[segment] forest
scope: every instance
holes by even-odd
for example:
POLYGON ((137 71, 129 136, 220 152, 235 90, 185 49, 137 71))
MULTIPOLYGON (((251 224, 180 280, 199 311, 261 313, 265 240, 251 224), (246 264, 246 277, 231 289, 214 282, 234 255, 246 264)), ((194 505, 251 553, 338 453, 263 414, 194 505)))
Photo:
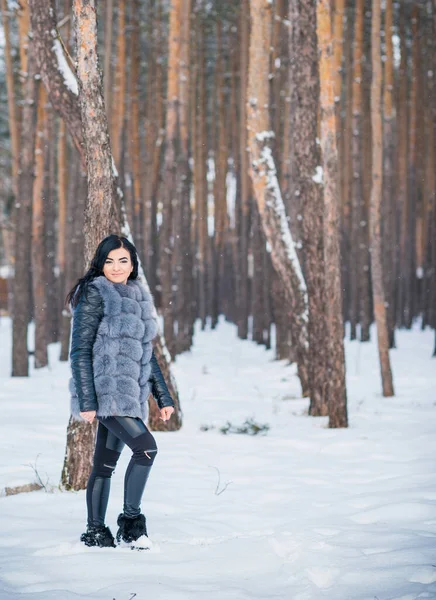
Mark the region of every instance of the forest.
MULTIPOLYGON (((172 417, 164 424, 150 396, 149 428, 161 432, 184 430, 184 402, 177 367, 202 334, 218 335, 221 327, 233 326, 236 339, 250 341, 293 368, 307 418, 324 417, 327 430, 343 430, 350 427, 347 347, 360 354, 373 344, 378 360, 375 387, 379 403, 401 399, 408 389, 392 367, 392 352, 411 349, 414 332, 426 333, 426 374, 434 370, 436 344, 436 0, 1 0, 0 72, 0 316, 10 324, 7 382, 50 370, 55 360, 68 365, 72 318, 64 298, 88 267, 99 241, 110 233, 122 233, 136 245, 141 263, 141 276, 153 296, 161 328, 153 347, 177 407, 172 417)), ((97 429, 69 420, 61 479, 62 490, 84 490, 91 466, 90 455, 97 429)), ((218 356, 226 350, 219 344, 213 349, 218 356)))
MULTIPOLYGON (((271 331, 274 324, 276 357, 296 362, 303 396, 310 398, 309 415, 329 415, 331 428, 347 426, 343 335, 368 342, 372 322, 377 324, 383 395, 394 395, 388 349, 396 346, 395 331, 418 322, 435 329, 436 277, 436 106, 434 85, 436 17, 435 2, 333 2, 234 2, 108 0, 97 5, 54 1, 2 2, 4 45, 1 141, 1 262, 6 282, 3 303, 13 318, 13 376, 28 375, 27 325, 35 321, 35 367, 48 365, 47 344, 61 340, 61 360, 68 360, 70 317, 63 301, 101 237, 111 230, 124 228, 134 240, 163 324, 159 347, 160 360, 168 374, 170 361, 192 346, 195 321, 215 329, 220 315, 237 326, 238 336, 271 347, 271 331), (94 45, 95 57, 80 56, 79 44, 94 45)), ((180 426, 175 415, 171 427, 180 426)))

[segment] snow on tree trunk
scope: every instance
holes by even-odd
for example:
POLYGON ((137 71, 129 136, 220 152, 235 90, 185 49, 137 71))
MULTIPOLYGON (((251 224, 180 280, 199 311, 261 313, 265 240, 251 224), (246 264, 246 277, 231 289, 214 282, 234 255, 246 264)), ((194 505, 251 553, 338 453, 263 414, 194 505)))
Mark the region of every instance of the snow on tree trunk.
POLYGON ((394 395, 394 391, 389 356, 389 343, 382 268, 382 257, 380 223, 381 214, 380 214, 382 191, 382 133, 381 100, 382 76, 380 33, 381 11, 380 0, 372 0, 372 28, 371 37, 372 73, 371 98, 372 152, 372 182, 370 204, 370 230, 371 252, 371 267, 375 318, 376 318, 380 363, 382 380, 383 394, 386 397, 394 395))
POLYGON ((338 178, 338 162, 334 89, 334 69, 330 6, 329 0, 318 0, 317 9, 317 27, 320 67, 321 141, 323 161, 324 195, 324 250, 326 281, 326 295, 329 300, 326 307, 327 317, 329 372, 328 385, 329 427, 348 427, 347 411, 347 400, 345 374, 345 358, 343 338, 344 332, 342 309, 341 276, 339 227, 339 208, 340 204, 338 178))
MULTIPOLYGON (((77 81, 63 54, 59 49, 61 45, 56 28, 56 12, 53 0, 30 0, 32 28, 41 77, 47 90, 50 101, 63 118, 83 161, 87 163, 89 184, 85 226, 85 265, 87 266, 99 241, 113 229, 118 229, 125 235, 130 235, 128 224, 125 220, 122 202, 122 194, 117 185, 117 176, 111 153, 107 119, 104 109, 101 77, 98 66, 95 5, 93 1, 75 0, 74 6, 76 29, 78 72, 80 84, 80 100, 74 91, 77 81), (94 223, 94 230, 89 226, 94 223)), ((90 470, 94 438, 94 428, 88 425, 70 421, 67 434, 67 445, 61 483, 68 489, 83 489, 86 485, 90 470)), ((176 412, 164 427, 167 431, 180 428, 181 422, 179 401, 175 382, 170 373, 170 363, 163 339, 158 339, 155 348, 156 355, 166 376, 169 387, 176 404, 176 412)), ((142 269, 139 273, 146 282, 142 269)))
POLYGON ((308 290, 309 306, 308 330, 310 351, 310 398, 309 415, 319 416, 328 414, 327 393, 329 387, 328 360, 328 344, 326 324, 326 302, 323 237, 323 191, 320 149, 317 139, 317 126, 319 107, 319 83, 316 29, 316 2, 312 0, 290 0, 289 7, 290 35, 291 128, 292 153, 291 157, 292 165, 293 190, 299 199, 304 262, 304 274, 308 290))
POLYGON ((309 358, 308 329, 308 303, 306 287, 289 227, 279 186, 274 161, 269 144, 271 138, 269 108, 269 54, 271 14, 271 3, 267 0, 253 0, 250 5, 251 23, 247 101, 247 118, 248 144, 250 156, 250 172, 254 192, 266 238, 271 248, 271 259, 274 267, 283 283, 288 302, 292 307, 294 339, 297 349, 297 362, 303 393, 307 391, 309 358))

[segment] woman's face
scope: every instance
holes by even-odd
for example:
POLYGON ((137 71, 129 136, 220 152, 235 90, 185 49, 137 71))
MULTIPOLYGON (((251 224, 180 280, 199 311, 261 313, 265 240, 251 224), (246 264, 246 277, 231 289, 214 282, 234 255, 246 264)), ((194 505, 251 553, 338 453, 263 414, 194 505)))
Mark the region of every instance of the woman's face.
POLYGON ((129 276, 133 269, 129 251, 123 247, 110 251, 106 259, 103 269, 103 273, 109 281, 116 283, 121 283, 126 284, 129 276))

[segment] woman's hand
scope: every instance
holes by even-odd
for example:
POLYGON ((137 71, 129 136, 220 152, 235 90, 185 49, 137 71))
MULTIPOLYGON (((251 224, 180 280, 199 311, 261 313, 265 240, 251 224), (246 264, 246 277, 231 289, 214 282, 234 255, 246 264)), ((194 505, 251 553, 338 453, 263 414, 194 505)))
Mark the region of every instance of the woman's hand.
POLYGON ((174 412, 174 407, 170 406, 169 406, 161 409, 160 410, 161 417, 160 418, 164 421, 165 421, 169 420, 171 416, 174 412))
POLYGON ((90 423, 92 423, 96 415, 96 411, 94 410, 95 411, 90 411, 80 412, 80 415, 82 418, 90 423))

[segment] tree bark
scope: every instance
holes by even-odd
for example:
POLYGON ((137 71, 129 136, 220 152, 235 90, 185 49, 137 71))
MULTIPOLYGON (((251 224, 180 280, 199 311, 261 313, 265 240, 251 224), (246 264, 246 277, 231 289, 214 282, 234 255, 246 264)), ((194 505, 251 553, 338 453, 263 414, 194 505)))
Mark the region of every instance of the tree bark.
POLYGON ((36 135, 37 102, 39 82, 36 78, 37 70, 34 41, 30 38, 28 48, 27 80, 25 85, 22 130, 21 130, 19 176, 15 212, 15 262, 13 295, 14 293, 12 359, 12 376, 28 376, 27 328, 29 319, 31 291, 31 274, 30 270, 31 254, 32 206, 34 171, 34 155, 36 135))
POLYGON ((312 0, 291 0, 289 7, 290 35, 291 119, 293 175, 295 192, 301 203, 302 238, 304 253, 304 273, 307 284, 309 303, 309 319, 308 324, 310 355, 310 399, 309 415, 320 416, 328 414, 327 394, 328 388, 328 345, 326 325, 326 304, 324 255, 323 240, 323 193, 320 149, 317 143, 317 118, 319 106, 319 80, 316 29, 316 3, 312 0))
POLYGON ((358 323, 362 324, 361 313, 362 300, 361 295, 363 278, 365 278, 361 237, 362 223, 362 216, 364 200, 363 191, 362 146, 363 133, 362 126, 362 88, 363 72, 362 68, 363 52, 364 17, 364 0, 357 0, 355 9, 353 60, 352 109, 352 186, 351 191, 352 195, 351 232, 351 242, 350 247, 352 259, 352 266, 350 274, 350 297, 351 302, 350 319, 354 329, 358 323))
POLYGON ((173 284, 174 212, 179 201, 177 186, 177 164, 178 154, 177 149, 178 121, 179 84, 178 71, 180 63, 181 9, 181 0, 172 0, 170 7, 168 73, 167 94, 165 148, 163 174, 165 185, 162 191, 162 223, 160 231, 160 262, 159 266, 162 296, 161 306, 164 323, 164 337, 171 356, 175 357, 174 305, 173 284))
POLYGON ((53 107, 63 118, 84 164, 85 164, 85 153, 83 144, 82 129, 79 106, 77 81, 74 75, 74 67, 70 63, 64 50, 64 46, 57 28, 56 14, 53 0, 29 0, 31 24, 33 34, 35 38, 35 50, 41 78, 53 107))
MULTIPOLYGON (((241 0, 240 9, 240 59, 239 63, 240 83, 240 92, 239 115, 240 122, 239 173, 240 186, 239 192, 241 209, 240 213, 239 234, 240 238, 239 251, 239 273, 238 282, 239 286, 238 298, 239 302, 238 313, 238 336, 242 339, 247 339, 248 333, 249 300, 248 295, 248 251, 250 224, 250 194, 249 169, 247 149, 247 81, 250 31, 249 26, 249 15, 250 7, 249 0, 241 0)), ((269 55, 269 45, 267 51, 269 55)))
POLYGON ((17 112, 14 84, 14 76, 11 49, 9 19, 9 14, 7 4, 7 0, 1 0, 1 7, 5 45, 4 51, 5 55, 6 71, 6 80, 8 103, 8 122, 10 134, 11 144, 12 174, 13 180, 13 189, 15 196, 17 193, 17 188, 19 161, 19 132, 17 112))
POLYGON ((382 190, 382 119, 381 102, 382 74, 380 36, 381 11, 380 0, 372 0, 372 30, 371 35, 372 73, 371 96, 372 152, 372 181, 370 207, 371 268, 373 289, 374 309, 377 327, 378 341, 383 393, 385 397, 394 395, 392 376, 389 357, 389 344, 386 311, 382 267, 382 257, 380 223, 380 213, 382 190))
POLYGON ((352 238, 351 231, 352 216, 351 211, 352 165, 352 109, 353 71, 352 65, 353 59, 353 27, 352 10, 349 5, 346 10, 345 57, 345 66, 343 116, 340 139, 341 151, 341 215, 342 237, 342 278, 344 294, 343 311, 345 321, 350 321, 350 340, 356 339, 357 312, 352 310, 352 298, 351 291, 354 262, 352 258, 351 242, 352 238))
MULTIPOLYGON (((120 165, 121 163, 123 147, 123 137, 125 114, 126 88, 127 83, 126 70, 126 0, 120 0, 117 2, 118 8, 118 26, 117 49, 117 61, 114 80, 114 99, 112 115, 112 126, 111 130, 113 143, 113 153, 115 164, 120 165)), ((140 15, 135 15, 136 19, 140 15)))
POLYGON ((195 146, 194 153, 194 176, 197 240, 197 262, 198 314, 204 331, 206 326, 207 316, 207 283, 208 241, 207 212, 207 144, 205 124, 206 120, 206 68, 205 45, 205 36, 201 11, 197 15, 197 28, 198 32, 197 43, 197 61, 198 79, 196 84, 198 92, 197 109, 195 124, 195 130, 196 134, 193 138, 195 146))
POLYGON ((104 98, 107 116, 109 123, 111 119, 112 95, 112 67, 111 63, 112 53, 113 25, 113 0, 105 0, 105 8, 106 12, 105 16, 104 39, 105 50, 104 61, 104 98))
POLYGON ((340 199, 338 195, 338 163, 334 87, 334 70, 330 4, 329 0, 318 0, 317 9, 317 28, 320 64, 321 143, 323 162, 324 194, 324 252, 326 275, 326 296, 329 300, 326 304, 327 315, 328 355, 329 360, 328 389, 329 428, 348 427, 345 371, 345 358, 343 338, 344 328, 342 312, 339 224, 339 213, 340 199))
POLYGON ((393 167, 394 147, 394 121, 393 98, 394 76, 392 35, 393 35, 393 6, 392 0, 386 0, 385 17, 385 28, 386 60, 384 64, 383 95, 383 200, 382 223, 383 257, 384 277, 387 306, 388 329, 389 335, 389 348, 395 347, 395 293, 397 274, 396 248, 397 244, 396 228, 396 201, 394 193, 394 171, 393 167))
POLYGON ((46 107, 47 96, 44 86, 39 86, 39 93, 37 115, 37 128, 35 150, 35 179, 33 189, 32 234, 32 253, 31 257, 35 330, 35 345, 34 364, 37 369, 48 365, 47 340, 47 297, 46 293, 47 267, 47 254, 44 234, 45 230, 44 191, 44 179, 45 155, 47 151, 45 147, 44 133, 47 118, 46 107))
POLYGON ((397 162, 396 196, 400 215, 399 238, 399 273, 397 311, 397 322, 399 326, 405 326, 408 307, 408 298, 409 266, 409 257, 410 251, 408 237, 409 211, 408 168, 407 164, 408 156, 408 111, 407 107, 408 93, 408 47, 406 37, 406 14, 407 6, 403 2, 400 6, 399 25, 400 48, 401 58, 399 72, 398 109, 397 107, 398 120, 398 139, 397 162))
POLYGON ((250 174, 264 233, 271 247, 271 256, 272 262, 283 283, 288 303, 293 309, 295 339, 299 373, 303 394, 306 390, 308 382, 309 349, 307 324, 308 320, 308 304, 306 287, 287 220, 278 182, 274 162, 269 144, 270 133, 269 100, 269 56, 271 16, 271 4, 266 0, 252 0, 250 8, 251 26, 247 98, 247 124, 250 165, 250 174))

